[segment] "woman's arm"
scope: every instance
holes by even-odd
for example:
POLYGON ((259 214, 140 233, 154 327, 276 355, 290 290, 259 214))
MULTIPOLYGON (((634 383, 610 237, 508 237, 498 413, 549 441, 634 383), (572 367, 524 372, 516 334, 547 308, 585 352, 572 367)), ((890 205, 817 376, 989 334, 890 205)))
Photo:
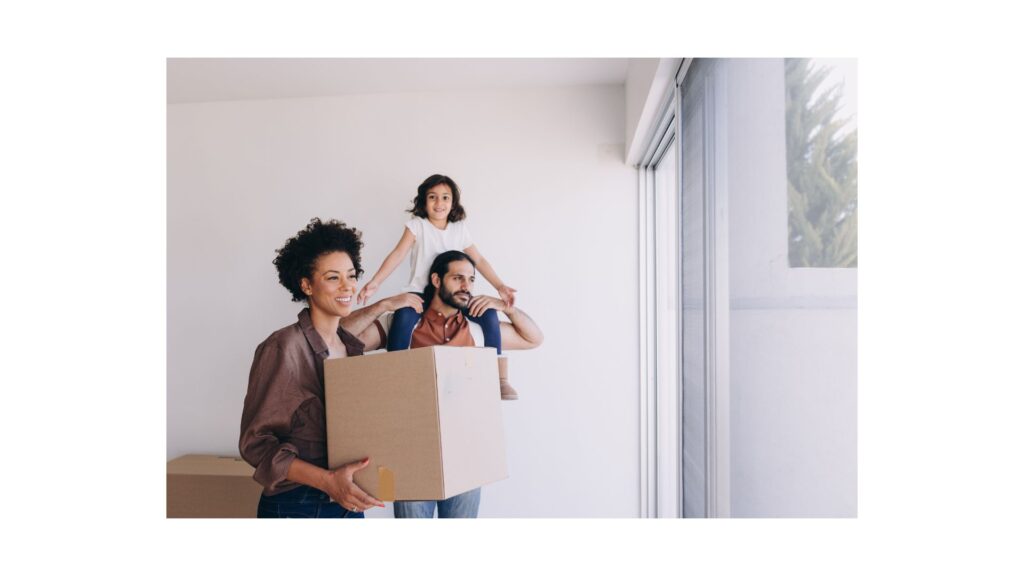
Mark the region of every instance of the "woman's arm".
POLYGON ((254 479, 266 488, 274 489, 288 480, 321 489, 350 510, 361 510, 382 504, 358 488, 352 480, 354 472, 366 466, 368 459, 360 463, 351 463, 333 470, 325 470, 298 458, 296 446, 280 439, 290 435, 292 416, 298 406, 293 401, 281 399, 292 397, 286 392, 295 379, 294 357, 286 353, 278 342, 268 340, 259 345, 255 354, 243 408, 239 446, 240 456, 255 468, 254 479))
POLYGON ((498 276, 489 262, 479 251, 474 244, 465 248, 464 252, 472 258, 476 263, 476 267, 485 278, 497 291, 502 299, 511 306, 514 306, 515 300, 515 289, 505 285, 498 276))
POLYGON ((257 347, 250 373, 248 386, 243 406, 239 442, 239 451, 242 458, 255 468, 253 479, 268 489, 274 489, 287 480, 288 469, 297 454, 297 448, 289 442, 280 440, 290 435, 293 414, 303 399, 295 394, 281 394, 282 388, 287 389, 296 376, 294 358, 283 350, 279 343, 268 339, 257 347))
POLYGON ((415 242, 416 237, 409 228, 404 228, 403 234, 396 246, 386 258, 379 269, 373 276, 369 282, 360 290, 357 296, 357 303, 361 305, 379 288, 380 284, 384 282, 397 267, 415 242))

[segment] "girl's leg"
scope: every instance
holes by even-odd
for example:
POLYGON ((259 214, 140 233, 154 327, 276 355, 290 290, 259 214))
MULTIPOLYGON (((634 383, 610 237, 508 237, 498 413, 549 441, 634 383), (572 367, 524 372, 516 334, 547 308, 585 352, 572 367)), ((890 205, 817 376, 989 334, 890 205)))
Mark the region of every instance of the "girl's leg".
POLYGON ((518 396, 517 392, 508 382, 508 362, 506 357, 501 355, 501 340, 499 319, 496 310, 490 309, 479 317, 470 317, 470 319, 480 325, 484 334, 484 347, 495 347, 498 355, 499 387, 502 400, 516 400, 518 396))
POLYGON ((489 309, 479 317, 469 316, 469 319, 475 322, 481 326, 484 336, 484 346, 489 347, 496 348, 497 354, 501 355, 502 351, 501 346, 500 323, 497 312, 493 309, 489 309))
POLYGON ((409 348, 411 344, 411 336, 414 329, 422 315, 410 307, 397 310, 394 314, 388 336, 387 351, 405 350, 409 348))

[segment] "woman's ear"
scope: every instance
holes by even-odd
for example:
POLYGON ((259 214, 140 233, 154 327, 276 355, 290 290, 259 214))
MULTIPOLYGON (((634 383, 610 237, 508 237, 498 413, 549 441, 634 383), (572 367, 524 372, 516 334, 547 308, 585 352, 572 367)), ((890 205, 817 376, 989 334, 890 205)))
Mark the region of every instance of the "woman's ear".
POLYGON ((300 281, 300 287, 303 293, 307 295, 307 296, 311 296, 312 292, 310 280, 306 278, 302 278, 300 281))

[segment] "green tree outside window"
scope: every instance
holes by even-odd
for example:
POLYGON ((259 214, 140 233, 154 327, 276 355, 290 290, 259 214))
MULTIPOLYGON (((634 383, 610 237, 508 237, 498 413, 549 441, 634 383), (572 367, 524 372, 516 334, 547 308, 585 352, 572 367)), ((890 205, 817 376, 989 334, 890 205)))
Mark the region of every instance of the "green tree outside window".
POLYGON ((794 267, 857 268, 857 129, 848 127, 852 117, 841 117, 844 82, 828 84, 833 67, 815 64, 813 59, 785 59, 787 176, 788 180, 789 266, 794 267))

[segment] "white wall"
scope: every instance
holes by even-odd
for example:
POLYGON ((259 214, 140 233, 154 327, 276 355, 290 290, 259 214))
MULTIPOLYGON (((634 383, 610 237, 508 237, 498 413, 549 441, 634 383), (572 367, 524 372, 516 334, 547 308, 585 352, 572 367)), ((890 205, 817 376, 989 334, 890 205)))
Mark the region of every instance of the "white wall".
POLYGON ((735 517, 851 517, 857 515, 857 269, 804 269, 788 267, 788 240, 784 81, 783 60, 777 59, 727 61, 727 177, 729 221, 731 514, 735 517))
MULTIPOLYGON (((480 516, 573 517, 626 517, 638 515, 638 418, 636 276, 637 245, 635 175, 624 163, 624 94, 621 85, 577 88, 358 95, 328 98, 181 104, 168 106, 168 369, 167 458, 189 453, 236 454, 239 421, 253 350, 271 331, 293 322, 300 307, 277 282, 273 266, 274 250, 314 216, 339 218, 364 231, 363 267, 372 275, 399 236, 417 183, 433 172, 447 173, 459 183, 477 244, 506 282, 519 289, 519 303, 541 326, 547 339, 539 350, 511 353, 513 383, 520 392, 519 401, 503 403, 511 478, 484 489, 480 516)), ((405 263, 378 292, 382 297, 396 292, 408 277, 405 263)), ((481 278, 481 291, 494 294, 481 278)))

